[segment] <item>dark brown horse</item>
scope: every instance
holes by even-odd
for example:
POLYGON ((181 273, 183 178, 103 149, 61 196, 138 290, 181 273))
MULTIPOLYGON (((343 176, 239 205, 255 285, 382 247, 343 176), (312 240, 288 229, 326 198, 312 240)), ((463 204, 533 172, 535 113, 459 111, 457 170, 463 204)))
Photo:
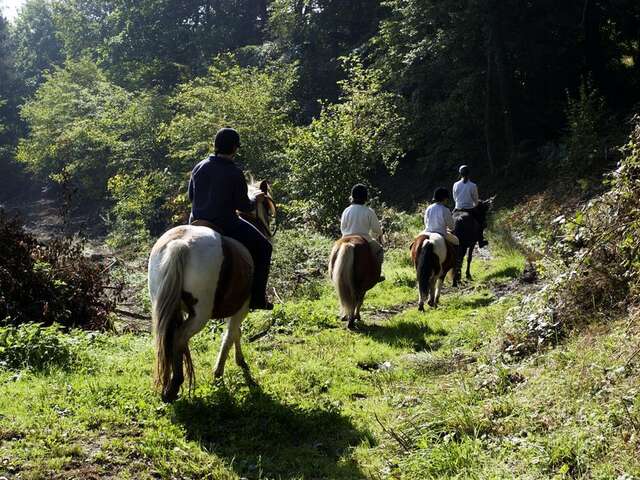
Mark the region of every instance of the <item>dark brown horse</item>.
POLYGON ((329 275, 334 284, 340 300, 341 308, 341 318, 347 322, 347 328, 353 329, 356 321, 360 321, 360 311, 366 292, 377 284, 381 271, 381 266, 375 257, 367 240, 363 237, 356 235, 342 237, 334 243, 329 260, 329 275))
POLYGON ((458 286, 460 282, 461 276, 462 264, 466 255, 467 259, 466 276, 467 280, 472 280, 470 266, 472 261, 474 248, 480 237, 481 222, 484 222, 488 213, 492 206, 495 196, 487 200, 481 200, 475 208, 470 211, 457 210, 453 214, 455 225, 453 233, 458 237, 460 244, 458 248, 456 266, 455 264, 453 286, 458 286))

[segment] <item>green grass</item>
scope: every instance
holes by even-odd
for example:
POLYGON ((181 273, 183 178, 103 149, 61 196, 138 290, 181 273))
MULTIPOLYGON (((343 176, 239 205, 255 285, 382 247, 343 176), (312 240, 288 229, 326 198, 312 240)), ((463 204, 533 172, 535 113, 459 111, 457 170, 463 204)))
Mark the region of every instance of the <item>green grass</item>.
POLYGON ((320 280, 312 296, 294 298, 270 313, 251 314, 244 327, 245 339, 271 325, 268 335, 244 346, 252 382, 229 360, 224 382, 213 382, 213 366, 219 345, 221 326, 213 322, 191 342, 197 376, 195 389, 171 405, 164 405, 151 387, 152 348, 149 334, 91 335, 72 333, 67 343, 76 361, 68 368, 0 370, 0 475, 28 478, 249 478, 253 479, 458 478, 615 478, 622 474, 640 475, 637 453, 640 419, 639 387, 635 360, 621 372, 617 370, 633 354, 633 337, 622 323, 585 333, 556 349, 512 365, 501 362, 495 342, 508 309, 518 301, 518 293, 506 289, 521 272, 524 259, 512 250, 496 248, 494 259, 474 261, 475 280, 459 291, 445 290, 439 309, 420 314, 415 307, 417 296, 405 247, 389 253, 384 270, 388 280, 368 293, 360 332, 348 332, 337 318, 337 301, 329 284, 320 280))

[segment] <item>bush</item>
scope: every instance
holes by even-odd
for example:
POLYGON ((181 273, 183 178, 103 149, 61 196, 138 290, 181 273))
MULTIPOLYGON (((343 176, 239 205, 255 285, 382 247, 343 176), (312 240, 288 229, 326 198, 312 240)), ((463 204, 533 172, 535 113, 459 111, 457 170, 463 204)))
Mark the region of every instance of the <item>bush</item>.
POLYGON ((47 325, 57 323, 67 326, 94 329, 104 329, 110 326, 110 314, 114 309, 121 286, 110 285, 110 279, 103 271, 103 267, 83 256, 83 244, 69 239, 54 240, 46 244, 40 243, 33 237, 26 233, 18 220, 9 218, 0 210, 0 264, 0 318, 3 322, 15 325, 32 322, 37 322, 47 325), (112 286, 112 291, 107 293, 112 286))
POLYGON ((0 327, 0 366, 10 369, 20 369, 27 368, 37 371, 47 370, 53 367, 68 367, 74 363, 75 357, 72 340, 68 337, 62 335, 58 326, 43 327, 37 324, 30 323, 15 327, 0 327))
POLYGON ((510 354, 521 355, 543 346, 556 343, 574 328, 595 318, 609 319, 637 301, 640 290, 640 191, 637 186, 640 181, 640 118, 638 120, 629 142, 623 149, 626 156, 620 163, 619 168, 609 176, 609 191, 590 201, 579 210, 573 218, 559 217, 556 221, 564 235, 556 241, 554 251, 555 264, 549 263, 552 281, 538 292, 527 298, 510 316, 503 348, 510 354))
POLYGON ((289 189, 299 201, 304 202, 309 218, 316 226, 325 231, 334 231, 342 210, 347 206, 351 188, 355 183, 364 182, 381 166, 393 172, 402 153, 401 134, 405 120, 399 112, 399 97, 383 91, 381 80, 376 72, 366 70, 359 62, 351 61, 349 81, 342 82, 343 95, 341 103, 324 106, 320 115, 307 127, 299 128, 289 143, 287 155, 291 173, 288 183, 289 189))

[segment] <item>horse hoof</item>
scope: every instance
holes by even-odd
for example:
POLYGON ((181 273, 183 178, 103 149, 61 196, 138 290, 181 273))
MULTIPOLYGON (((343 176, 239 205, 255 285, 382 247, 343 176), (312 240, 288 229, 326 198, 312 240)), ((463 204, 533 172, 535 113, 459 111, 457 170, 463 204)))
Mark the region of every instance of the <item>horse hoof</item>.
POLYGON ((167 403, 171 403, 175 401, 178 397, 179 388, 180 387, 176 388, 169 387, 166 391, 163 392, 162 397, 163 402, 167 403))
POLYGON ((218 371, 217 369, 214 373, 214 380, 220 380, 224 377, 223 376, 224 371, 222 370, 218 371))
POLYGON ((420 303, 418 306, 418 311, 423 312, 424 312, 425 308, 424 310, 424 304, 420 303))
POLYGON ((244 359, 236 362, 239 367, 244 370, 249 370, 249 366, 245 360, 244 359))

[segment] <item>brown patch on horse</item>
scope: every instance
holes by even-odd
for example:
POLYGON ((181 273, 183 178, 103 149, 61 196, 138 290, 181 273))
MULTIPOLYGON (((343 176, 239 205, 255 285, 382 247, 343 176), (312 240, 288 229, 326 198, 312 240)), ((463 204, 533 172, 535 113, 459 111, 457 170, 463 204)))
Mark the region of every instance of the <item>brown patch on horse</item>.
POLYGON ((223 260, 215 296, 212 318, 217 319, 230 317, 240 309, 249 297, 251 290, 253 275, 253 264, 250 258, 246 253, 246 249, 238 242, 227 237, 222 237, 223 260))
POLYGON ((423 246, 424 241, 430 238, 428 234, 419 234, 414 240, 410 246, 411 255, 412 261, 414 266, 417 266, 418 259, 423 246))
MULTIPOLYGON (((353 245, 354 249, 354 276, 355 288, 359 291, 363 293, 374 287, 378 282, 381 271, 381 267, 372 251, 368 241, 363 237, 356 235, 350 235, 342 238, 336 241, 336 245, 340 245, 346 243, 353 245)), ((332 265, 335 260, 336 259, 332 259, 332 265)))
POLYGON ((181 239, 185 235, 187 228, 186 226, 179 226, 167 232, 159 238, 153 246, 151 252, 151 256, 157 255, 159 253, 171 242, 175 240, 181 239))
POLYGON ((190 317, 195 316, 195 311, 194 307, 198 301, 190 292, 184 291, 182 293, 182 298, 183 306, 187 312, 190 317))

